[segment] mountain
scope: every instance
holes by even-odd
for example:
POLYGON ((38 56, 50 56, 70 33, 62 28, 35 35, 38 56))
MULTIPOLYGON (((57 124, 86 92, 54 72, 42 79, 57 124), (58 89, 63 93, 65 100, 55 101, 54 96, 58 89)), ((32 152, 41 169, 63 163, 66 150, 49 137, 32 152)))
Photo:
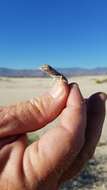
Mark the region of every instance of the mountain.
MULTIPOLYGON (((47 77, 47 75, 40 70, 38 69, 16 69, 4 68, 0 68, 0 77, 47 77)), ((68 77, 73 76, 88 75, 106 75, 107 73, 107 67, 103 68, 95 68, 91 69, 79 68, 58 68, 57 70, 64 74, 64 75, 68 77)))
POLYGON ((32 70, 34 69, 19 69, 21 70, 17 69, 13 69, 5 68, 0 68, 0 76, 5 77, 43 77, 44 75, 45 74, 38 69, 32 70))

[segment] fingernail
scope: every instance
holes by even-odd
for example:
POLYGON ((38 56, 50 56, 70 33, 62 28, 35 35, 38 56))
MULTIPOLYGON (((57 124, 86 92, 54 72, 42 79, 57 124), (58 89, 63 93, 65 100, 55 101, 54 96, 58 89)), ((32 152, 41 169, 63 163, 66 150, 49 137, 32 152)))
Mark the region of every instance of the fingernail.
POLYGON ((79 107, 82 106, 80 105, 84 103, 84 99, 80 91, 78 84, 77 85, 76 83, 72 85, 71 88, 70 94, 68 100, 68 105, 79 107))
POLYGON ((50 93, 53 98, 57 98, 60 97, 66 93, 65 90, 66 92, 65 87, 67 87, 67 84, 60 80, 59 81, 58 80, 50 91, 49 93, 50 93))

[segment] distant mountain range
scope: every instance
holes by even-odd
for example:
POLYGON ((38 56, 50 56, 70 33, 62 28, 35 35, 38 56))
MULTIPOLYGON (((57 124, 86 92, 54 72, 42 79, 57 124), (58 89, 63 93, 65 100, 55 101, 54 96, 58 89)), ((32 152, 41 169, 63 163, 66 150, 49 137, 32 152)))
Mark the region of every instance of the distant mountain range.
MULTIPOLYGON (((3 68, 0 68, 0 77, 47 77, 47 75, 38 69, 19 69, 21 70, 17 69, 3 68)), ((103 68, 96 68, 92 69, 78 68, 58 68, 57 70, 64 74, 64 75, 68 77, 73 76, 89 75, 106 75, 107 73, 107 67, 103 68)))

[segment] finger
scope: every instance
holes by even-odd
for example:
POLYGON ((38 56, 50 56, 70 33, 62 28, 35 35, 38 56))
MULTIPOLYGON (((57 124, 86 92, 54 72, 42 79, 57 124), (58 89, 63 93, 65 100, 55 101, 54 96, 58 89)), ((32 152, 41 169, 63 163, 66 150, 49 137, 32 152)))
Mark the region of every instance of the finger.
POLYGON ((78 174, 81 170, 85 164, 92 156, 95 150, 97 144, 101 135, 102 128, 105 116, 105 100, 107 99, 107 95, 103 93, 99 93, 92 95, 87 101, 87 123, 86 136, 85 140, 86 139, 85 143, 81 151, 73 163, 73 165, 71 162, 71 165, 62 176, 60 181, 61 183, 67 180, 72 178, 78 174))
POLYGON ((75 85, 71 88, 70 93, 67 101, 67 105, 61 115, 61 122, 58 126, 54 128, 49 130, 48 132, 43 135, 39 141, 34 143, 27 148, 26 151, 24 159, 24 166, 26 171, 26 166, 28 162, 32 163, 33 172, 40 177, 45 178, 43 177, 49 176, 52 172, 56 172, 59 176, 61 169, 62 168, 63 168, 65 164, 69 164, 69 157, 70 159, 70 163, 74 160, 81 148, 84 142, 85 129, 86 123, 86 115, 85 104, 83 103, 83 99, 80 93, 79 89, 77 85, 75 85))
POLYGON ((4 138, 0 139, 0 151, 1 149, 1 148, 8 144, 9 144, 17 140, 21 135, 15 135, 17 136, 13 136, 8 138, 4 138))
POLYGON ((67 98, 69 93, 69 85, 61 80, 59 80, 51 90, 41 97, 35 98, 33 100, 25 102, 26 103, 19 103, 13 106, 5 107, 4 107, 0 113, 0 138, 7 136, 11 136, 17 134, 19 134, 36 130, 41 128, 42 127, 43 127, 48 123, 57 117, 64 107, 66 103, 67 98))

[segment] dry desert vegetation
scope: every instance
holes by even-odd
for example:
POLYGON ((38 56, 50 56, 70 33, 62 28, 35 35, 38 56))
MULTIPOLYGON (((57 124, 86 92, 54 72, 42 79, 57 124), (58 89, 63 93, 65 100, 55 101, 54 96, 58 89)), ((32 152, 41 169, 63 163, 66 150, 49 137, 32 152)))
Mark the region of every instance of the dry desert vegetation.
MULTIPOLYGON (((107 190, 107 115, 106 117, 102 134, 100 141, 98 145, 94 156, 89 162, 84 170, 78 178, 68 182, 64 184, 61 188, 61 190, 90 190, 88 189, 95 190, 107 190)), ((52 86, 55 81, 52 81, 52 79, 48 78, 4 78, 0 77, 0 104, 3 106, 10 104, 13 104, 20 101, 24 101, 32 98, 33 97, 43 94, 46 91, 52 86)), ((107 93, 107 76, 83 76, 79 77, 75 77, 69 78, 69 82, 77 82, 80 86, 80 88, 84 97, 88 97, 93 93, 100 91, 103 91, 107 93)), ((49 128, 54 126, 58 121, 58 118, 56 121, 51 124, 50 124, 43 130, 38 131, 36 134, 34 133, 29 134, 29 141, 32 142, 35 138, 37 139, 41 135, 49 128)))

